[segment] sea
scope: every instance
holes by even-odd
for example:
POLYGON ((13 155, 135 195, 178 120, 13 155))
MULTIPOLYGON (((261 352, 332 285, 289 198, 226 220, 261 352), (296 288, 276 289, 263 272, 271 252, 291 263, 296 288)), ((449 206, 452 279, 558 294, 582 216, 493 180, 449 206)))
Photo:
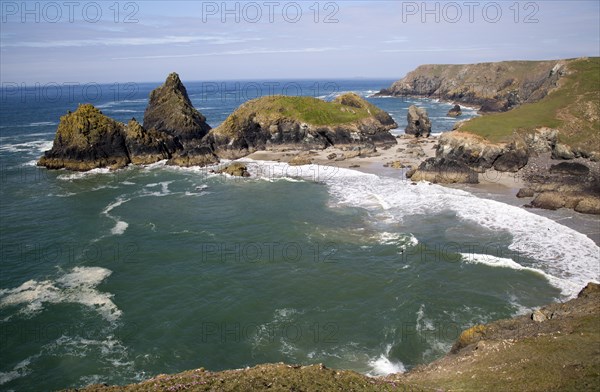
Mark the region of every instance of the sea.
MULTIPOLYGON (((527 312, 546 303, 570 299, 590 280, 599 281, 599 246, 587 236, 546 216, 462 189, 406 181, 403 171, 375 174, 329 166, 310 165, 291 167, 283 163, 246 160, 252 177, 243 179, 214 174, 209 168, 178 168, 159 163, 113 171, 99 169, 84 173, 40 169, 35 162, 52 144, 60 116, 89 101, 118 121, 142 120, 150 91, 162 83, 152 83, 5 85, 1 92, 0 137, 0 391, 52 390, 98 383, 121 384, 141 381, 162 373, 173 373, 201 367, 213 371, 243 368, 263 363, 317 364, 375 375, 405 371, 445 355, 464 328, 527 312)), ((445 116, 452 104, 434 100, 405 97, 377 98, 372 95, 393 81, 356 79, 329 81, 283 80, 184 82, 192 102, 215 128, 244 101, 268 94, 305 95, 328 100, 352 90, 391 114, 400 127, 392 133, 402 135, 411 103, 427 108, 435 134, 451 130, 457 119, 445 116)), ((476 116, 476 111, 464 107, 462 119, 476 116)))

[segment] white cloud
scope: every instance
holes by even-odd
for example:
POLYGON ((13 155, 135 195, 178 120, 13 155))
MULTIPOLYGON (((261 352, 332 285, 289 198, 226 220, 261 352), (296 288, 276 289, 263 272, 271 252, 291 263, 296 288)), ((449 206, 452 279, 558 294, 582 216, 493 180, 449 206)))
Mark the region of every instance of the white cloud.
POLYGON ((217 52, 198 53, 184 54, 160 55, 135 56, 121 57, 112 58, 112 60, 150 59, 188 58, 197 57, 213 56, 226 55, 226 56, 233 55, 265 54, 278 54, 301 53, 314 53, 334 51, 340 50, 340 48, 326 47, 322 47, 318 48, 314 47, 309 47, 308 48, 280 49, 254 48, 217 52))
POLYGON ((108 46, 135 46, 154 45, 177 44, 190 44, 200 42, 217 45, 237 43, 242 43, 263 40, 260 38, 254 38, 250 37, 242 38, 222 36, 166 36, 164 37, 119 38, 86 39, 43 41, 31 41, 7 43, 2 44, 3 47, 47 48, 68 47, 108 46))

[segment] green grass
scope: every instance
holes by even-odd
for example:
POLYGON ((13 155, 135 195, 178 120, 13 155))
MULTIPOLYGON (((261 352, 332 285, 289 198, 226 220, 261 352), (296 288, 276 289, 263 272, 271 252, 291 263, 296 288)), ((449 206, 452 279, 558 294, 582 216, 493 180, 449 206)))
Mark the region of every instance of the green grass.
POLYGON ((468 121, 460 130, 479 135, 493 142, 505 142, 516 132, 529 132, 541 127, 557 128, 560 132, 560 141, 569 145, 587 147, 591 144, 597 147, 600 124, 598 115, 600 111, 600 58, 591 58, 570 61, 567 66, 570 73, 560 81, 560 87, 538 102, 521 106, 508 112, 482 116, 468 121))
POLYGON ((226 119, 224 123, 216 129, 215 133, 231 135, 241 129, 244 121, 253 118, 255 122, 266 123, 281 120, 293 120, 316 126, 332 126, 351 123, 379 114, 382 110, 353 94, 346 94, 331 102, 327 102, 313 97, 291 96, 272 96, 255 99, 242 105, 226 119))

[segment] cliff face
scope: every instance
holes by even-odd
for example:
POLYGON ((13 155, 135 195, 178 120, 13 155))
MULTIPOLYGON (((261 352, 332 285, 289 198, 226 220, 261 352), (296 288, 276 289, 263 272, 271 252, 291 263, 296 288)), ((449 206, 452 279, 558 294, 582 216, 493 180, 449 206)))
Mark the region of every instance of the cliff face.
POLYGON ((569 61, 559 60, 553 61, 514 61, 460 65, 423 65, 410 72, 402 79, 392 84, 390 88, 381 90, 378 95, 405 96, 419 96, 435 98, 481 107, 482 112, 506 111, 525 103, 536 102, 543 98, 553 89, 557 87, 560 78, 567 72, 566 65, 569 61))
POLYGON ((220 157, 237 158, 259 150, 292 148, 311 149, 323 149, 329 146, 338 146, 364 144, 387 145, 396 144, 395 138, 388 132, 398 126, 388 114, 353 93, 340 96, 334 102, 326 102, 312 97, 297 97, 275 96, 259 98, 245 103, 229 116, 222 125, 210 131, 205 140, 220 157))

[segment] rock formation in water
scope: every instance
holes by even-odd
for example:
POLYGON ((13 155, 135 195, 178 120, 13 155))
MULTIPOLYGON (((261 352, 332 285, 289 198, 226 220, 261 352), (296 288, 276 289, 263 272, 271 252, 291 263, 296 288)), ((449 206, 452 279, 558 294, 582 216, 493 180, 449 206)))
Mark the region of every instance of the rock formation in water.
POLYGON ((462 113, 460 105, 456 104, 448 111, 447 116, 454 117, 458 117, 462 115, 462 113))
POLYGON ((129 164, 130 160, 125 141, 125 125, 102 114, 100 110, 89 104, 79 105, 75 112, 70 112, 61 117, 52 148, 43 155, 37 164, 52 169, 60 169, 64 168, 76 171, 85 171, 100 167, 107 167, 113 169, 121 168, 129 164))
POLYGON ((388 130, 398 127, 391 117, 385 112, 353 93, 349 93, 341 96, 332 102, 328 102, 309 97, 269 96, 247 101, 237 109, 218 127, 210 131, 204 140, 218 156, 226 158, 237 158, 259 150, 307 149, 323 149, 330 146, 342 147, 368 144, 373 145, 393 145, 397 142, 388 130))
POLYGON ((126 125, 106 116, 91 104, 80 105, 76 111, 61 117, 52 149, 46 152, 37 164, 52 169, 66 169, 80 171, 106 167, 112 169, 118 169, 130 164, 150 164, 166 159, 168 164, 183 166, 202 166, 217 163, 218 159, 208 147, 202 144, 202 139, 210 129, 203 116, 192 106, 186 91, 177 74, 171 73, 163 85, 151 92, 143 126, 133 119, 126 125))
POLYGON ((432 125, 427 113, 426 109, 417 107, 415 105, 411 105, 408 110, 407 119, 408 124, 404 132, 409 135, 413 135, 417 137, 429 137, 431 132, 432 125))
POLYGON ((194 108, 188 96, 187 91, 180 79, 177 73, 171 73, 167 78, 164 84, 151 92, 148 105, 145 111, 144 118, 144 128, 168 134, 179 140, 186 148, 188 144, 194 144, 198 145, 202 138, 209 132, 211 128, 206 122, 206 118, 194 108))

